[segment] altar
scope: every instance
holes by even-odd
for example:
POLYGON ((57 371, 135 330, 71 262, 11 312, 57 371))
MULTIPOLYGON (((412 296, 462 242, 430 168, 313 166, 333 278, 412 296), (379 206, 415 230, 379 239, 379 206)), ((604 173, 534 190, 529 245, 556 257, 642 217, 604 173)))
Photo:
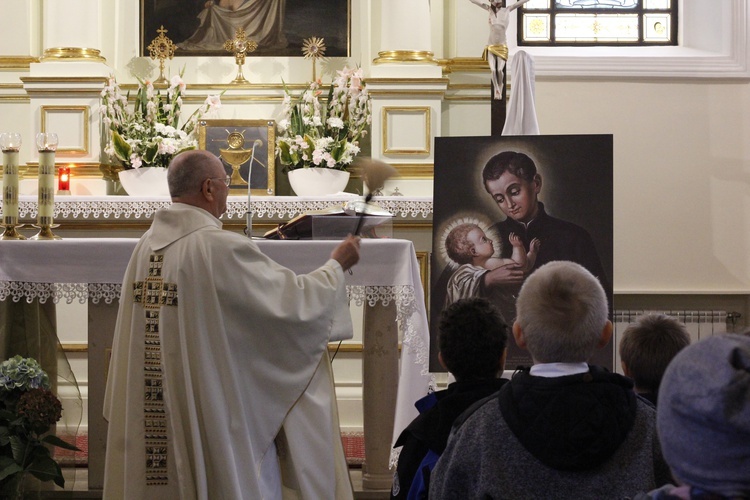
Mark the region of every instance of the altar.
MULTIPOLYGON (((356 304, 364 305, 363 352, 363 392, 365 448, 364 488, 388 489, 392 473, 389 469, 392 442, 416 414, 413 403, 426 393, 432 381, 428 369, 429 336, 423 291, 413 243, 404 239, 362 240, 360 261, 346 277, 348 297, 356 304), (398 355, 399 339, 401 348, 400 365, 398 355)), ((79 301, 89 303, 89 487, 95 489, 103 483, 106 424, 101 415, 106 370, 123 275, 137 238, 72 238, 58 241, 0 241, 0 300, 79 301)), ((327 260, 336 241, 276 241, 256 240, 262 251, 281 264, 300 273, 309 272, 327 260)))

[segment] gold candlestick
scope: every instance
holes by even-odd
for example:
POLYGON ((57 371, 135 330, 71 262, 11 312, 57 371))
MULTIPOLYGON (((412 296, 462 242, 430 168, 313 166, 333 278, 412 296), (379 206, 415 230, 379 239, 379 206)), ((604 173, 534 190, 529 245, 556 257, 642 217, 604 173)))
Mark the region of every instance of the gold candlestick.
POLYGON ((37 134, 36 138, 39 156, 38 198, 37 217, 37 224, 33 226, 40 229, 38 234, 30 238, 33 240, 44 240, 63 239, 52 233, 51 228, 59 226, 53 224, 54 214, 55 176, 56 178, 55 161, 55 154, 58 142, 57 134, 44 132, 37 134))
POLYGON ((2 224, 5 229, 0 239, 5 240, 13 240, 26 239, 24 236, 17 232, 16 228, 22 227, 22 224, 18 224, 19 208, 19 191, 18 160, 21 143, 21 135, 17 133, 2 133, 0 136, 0 149, 2 149, 3 161, 3 183, 2 206, 3 213, 2 224))
POLYGON ((316 60, 324 56, 326 48, 323 38, 311 37, 303 41, 302 51, 305 59, 306 58, 312 59, 313 65, 313 81, 316 81, 316 60))
POLYGON ((238 28, 233 39, 225 41, 224 48, 226 51, 234 53, 235 61, 238 66, 238 73, 234 80, 230 84, 246 84, 250 83, 244 76, 242 72, 242 66, 244 65, 246 53, 254 52, 257 49, 258 45, 254 40, 247 39, 246 34, 243 28, 238 28))
POLYGON ((164 75, 164 71, 165 59, 172 59, 177 48, 173 42, 165 34, 168 30, 164 29, 163 25, 156 31, 160 34, 155 38, 154 38, 148 46, 149 53, 152 60, 159 59, 159 69, 160 73, 158 78, 153 83, 168 83, 168 79, 164 75))

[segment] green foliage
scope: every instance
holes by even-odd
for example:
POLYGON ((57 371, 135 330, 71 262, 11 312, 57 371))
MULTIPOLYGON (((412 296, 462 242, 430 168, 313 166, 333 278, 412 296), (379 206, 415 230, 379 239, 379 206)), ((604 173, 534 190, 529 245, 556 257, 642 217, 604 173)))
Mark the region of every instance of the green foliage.
MULTIPOLYGON (((61 417, 61 405, 59 400, 52 392, 33 381, 25 386, 11 389, 0 388, 0 498, 18 498, 25 474, 30 474, 42 481, 52 481, 60 487, 64 487, 64 480, 61 469, 50 453, 50 448, 54 446, 75 451, 80 451, 77 447, 49 433, 52 427, 61 417)), ((47 374, 39 368, 40 373, 36 373, 33 380, 48 382, 47 374)), ((38 364, 31 358, 22 358, 23 362, 33 366, 38 364)), ((29 373, 24 368, 21 373, 29 373)))

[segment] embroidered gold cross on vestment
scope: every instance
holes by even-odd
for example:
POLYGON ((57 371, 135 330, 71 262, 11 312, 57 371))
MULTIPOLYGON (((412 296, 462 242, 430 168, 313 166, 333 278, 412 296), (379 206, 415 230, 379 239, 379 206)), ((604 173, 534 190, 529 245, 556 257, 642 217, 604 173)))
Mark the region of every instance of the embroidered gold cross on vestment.
POLYGON ((152 254, 149 259, 148 277, 144 280, 133 283, 133 300, 144 307, 146 320, 144 345, 144 412, 146 485, 164 485, 168 483, 167 466, 167 447, 168 443, 166 410, 163 399, 163 378, 161 362, 161 348, 159 334, 159 315, 162 306, 178 306, 177 284, 165 283, 162 277, 163 255, 152 254))

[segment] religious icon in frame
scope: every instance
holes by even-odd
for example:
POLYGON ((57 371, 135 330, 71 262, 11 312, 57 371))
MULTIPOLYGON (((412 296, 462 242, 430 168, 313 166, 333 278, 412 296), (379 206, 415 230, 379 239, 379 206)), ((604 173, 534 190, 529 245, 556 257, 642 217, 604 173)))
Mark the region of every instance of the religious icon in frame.
MULTIPOLYGON (((435 162, 433 232, 430 284, 430 371, 442 371, 437 358, 437 327, 441 310, 461 298, 484 297, 497 306, 509 325, 515 320, 515 303, 521 284, 508 281, 504 266, 516 266, 522 271, 524 279, 541 265, 554 260, 568 260, 582 265, 598 278, 608 296, 611 315, 614 250, 613 171, 613 137, 609 135, 539 135, 535 136, 469 137, 440 137, 435 140, 435 162)), ((527 350, 520 349, 510 338, 505 366, 509 370, 533 364, 527 350)), ((611 343, 594 355, 590 362, 613 370, 613 348, 611 343)))
POLYGON ((224 43, 233 37, 238 29, 244 30, 248 39, 253 40, 259 46, 251 55, 265 57, 301 57, 304 40, 313 37, 324 38, 326 48, 325 57, 348 57, 350 53, 351 11, 351 0, 199 0, 168 1, 160 0, 140 0, 140 56, 149 56, 148 45, 157 35, 160 28, 166 29, 166 35, 177 47, 174 57, 217 56, 232 57, 232 53, 224 50, 224 43))
POLYGON ((275 120, 248 120, 210 119, 200 121, 198 125, 199 148, 211 152, 221 160, 227 173, 231 178, 229 189, 231 195, 247 194, 249 181, 252 195, 270 196, 275 194, 275 120))

